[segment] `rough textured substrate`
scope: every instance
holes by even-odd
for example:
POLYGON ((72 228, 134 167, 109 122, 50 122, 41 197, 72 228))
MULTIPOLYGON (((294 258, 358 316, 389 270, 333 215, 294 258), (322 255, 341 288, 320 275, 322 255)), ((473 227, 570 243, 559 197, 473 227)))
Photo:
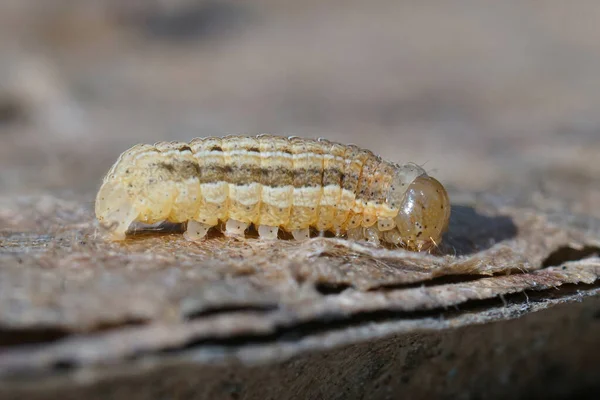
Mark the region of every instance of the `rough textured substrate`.
POLYGON ((37 2, 0 2, 0 398, 14 399, 373 399, 598 398, 600 377, 600 327, 597 272, 600 205, 600 139, 600 91, 596 85, 600 55, 597 50, 600 2, 508 0, 491 4, 466 0, 427 2, 375 0, 367 2, 283 2, 278 0, 129 2, 93 0, 37 2), (321 239, 302 244, 263 245, 254 241, 228 242, 216 234, 200 248, 181 241, 180 235, 140 235, 120 247, 99 242, 92 223, 91 203, 102 176, 121 152, 133 144, 244 132, 292 134, 358 144, 394 161, 419 163, 445 184, 453 185, 454 220, 440 254, 424 257, 321 239), (475 197, 466 190, 480 190, 488 195, 475 197))
MULTIPOLYGON (((600 245, 592 225, 581 226, 554 221, 543 213, 503 204, 500 197, 472 196, 469 204, 456 205, 451 225, 443 246, 435 254, 419 254, 329 238, 316 238, 302 243, 286 240, 266 244, 251 236, 244 240, 229 240, 216 233, 201 245, 185 242, 175 226, 168 231, 138 233, 124 243, 106 243, 98 234, 90 207, 82 200, 47 196, 2 200, 0 244, 0 377, 7 397, 23 391, 33 397, 64 392, 64 396, 101 396, 104 390, 133 390, 138 398, 156 398, 159 388, 138 392, 136 381, 149 374, 167 387, 203 386, 207 390, 194 392, 196 397, 227 398, 234 392, 246 398, 261 398, 263 392, 250 381, 281 379, 290 371, 265 369, 268 364, 315 363, 333 369, 320 358, 344 354, 343 364, 357 356, 360 362, 375 363, 388 352, 402 352, 413 343, 443 341, 416 357, 433 363, 431 352, 464 352, 466 343, 454 343, 463 334, 454 328, 483 324, 464 333, 480 332, 502 330, 516 322, 499 322, 548 308, 557 304, 582 300, 599 292, 600 245), (225 371, 236 378, 225 378, 243 384, 235 385, 212 379, 225 371), (47 384, 51 392, 38 391, 47 384), (372 345, 376 356, 366 351, 372 345), (31 389, 32 378, 39 387, 31 389)), ((399 361, 389 359, 365 384, 391 378, 399 361)), ((585 325, 583 337, 593 338, 600 328, 593 318, 589 321, 566 321, 585 325)), ((293 397, 293 390, 275 385, 270 388, 273 398, 293 397)), ((548 326, 541 335, 552 339, 568 334, 561 327, 548 326)), ((418 384, 404 378, 392 382, 414 393, 418 384)), ((540 316, 548 325, 559 320, 540 316)))

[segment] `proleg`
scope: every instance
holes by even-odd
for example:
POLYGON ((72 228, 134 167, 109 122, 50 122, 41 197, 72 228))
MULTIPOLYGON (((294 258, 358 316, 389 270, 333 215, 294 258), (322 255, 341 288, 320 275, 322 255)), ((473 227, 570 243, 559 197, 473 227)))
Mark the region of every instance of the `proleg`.
POLYGON ((152 145, 136 145, 122 154, 106 175, 96 198, 96 216, 112 240, 124 240, 132 222, 151 224, 159 222, 187 223, 186 238, 192 241, 202 241, 211 227, 224 226, 226 235, 242 237, 250 226, 254 224, 262 240, 277 240, 279 229, 288 232, 297 240, 308 239, 313 231, 321 233, 328 231, 351 240, 365 240, 376 243, 384 242, 421 252, 439 244, 448 226, 450 214, 449 198, 443 185, 415 164, 401 165, 385 161, 371 152, 354 146, 319 140, 261 135, 256 137, 238 136, 199 138, 187 143, 163 142, 152 145))

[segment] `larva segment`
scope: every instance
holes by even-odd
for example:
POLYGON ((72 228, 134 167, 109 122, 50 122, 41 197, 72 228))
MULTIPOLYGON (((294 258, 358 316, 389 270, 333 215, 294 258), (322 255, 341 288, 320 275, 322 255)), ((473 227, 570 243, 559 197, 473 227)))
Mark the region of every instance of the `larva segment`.
POLYGON ((357 200, 358 186, 362 173, 365 162, 368 158, 374 156, 370 151, 364 150, 352 145, 346 147, 344 158, 344 173, 342 177, 342 190, 340 202, 335 213, 333 226, 336 232, 343 232, 353 228, 358 227, 361 221, 360 214, 362 210, 362 204, 357 200))
POLYGON ((262 135, 258 137, 260 156, 260 176, 258 181, 261 185, 261 202, 259 219, 253 222, 257 225, 271 226, 287 226, 291 213, 294 189, 293 182, 294 176, 292 152, 290 142, 285 138, 267 135, 262 135))
POLYGON ((101 187, 97 195, 95 209, 97 218, 101 226, 105 228, 110 234, 111 240, 123 240, 126 236, 126 232, 131 224, 137 219, 138 213, 135 208, 128 192, 122 184, 116 180, 107 180, 101 187))
POLYGON ((103 182, 114 179, 122 174, 124 170, 134 163, 137 156, 150 152, 158 153, 158 150, 155 149, 153 145, 145 144, 137 144, 131 148, 127 151, 122 153, 103 179, 103 182))
POLYGON ((377 211, 374 205, 375 194, 375 189, 373 179, 381 160, 370 152, 364 162, 356 190, 356 201, 349 219, 347 222, 347 229, 361 226, 366 228, 372 226, 377 221, 377 211))
MULTIPOLYGON (((201 190, 199 181, 200 171, 198 164, 192 153, 192 150, 187 143, 173 142, 163 142, 155 144, 155 149, 160 152, 160 162, 157 162, 157 168, 162 169, 168 174, 166 178, 171 182, 172 201, 170 210, 167 220, 171 222, 179 223, 188 221, 196 215, 200 207, 201 190)), ((150 218, 154 220, 157 218, 150 218)))
POLYGON ((228 218, 235 220, 248 225, 258 221, 261 201, 261 185, 260 181, 261 173, 261 161, 259 143, 256 138, 248 137, 227 137, 222 140, 222 148, 225 165, 221 180, 228 183, 228 191, 229 201, 228 218))
POLYGON ((159 143, 155 146, 136 146, 121 156, 107 175, 97 197, 96 209, 98 218, 103 225, 118 225, 112 229, 113 236, 121 238, 133 220, 148 223, 160 221, 184 222, 191 218, 198 207, 197 200, 199 194, 198 171, 197 164, 187 144, 175 143, 159 143))
POLYGON ((323 155, 324 151, 322 144, 316 141, 297 138, 290 139, 293 163, 293 205, 288 223, 283 227, 288 231, 305 228, 311 226, 315 226, 318 216, 318 208, 322 192, 323 155))
POLYGON ((369 151, 324 140, 313 140, 262 135, 258 137, 233 137, 196 139, 189 143, 163 142, 153 145, 137 145, 122 154, 105 177, 96 199, 96 215, 101 224, 109 229, 113 240, 124 239, 129 225, 135 221, 152 224, 160 221, 187 222, 186 239, 201 240, 210 228, 221 222, 225 223, 227 235, 242 236, 249 225, 254 223, 262 239, 276 239, 280 227, 289 232, 298 240, 309 238, 310 227, 320 231, 333 230, 337 235, 346 234, 350 239, 397 244, 412 250, 425 250, 438 244, 448 224, 450 209, 447 193, 439 182, 428 176, 422 168, 413 164, 399 166, 383 160, 369 151))
POLYGON ((320 140, 324 150, 323 159, 322 193, 319 205, 316 229, 320 231, 325 231, 330 230, 334 227, 335 217, 337 207, 340 202, 342 193, 342 181, 345 165, 345 155, 346 147, 342 145, 324 140, 320 140))
POLYGON ((378 174, 377 172, 381 163, 380 159, 373 157, 369 157, 363 167, 363 172, 359 181, 359 199, 361 200, 362 210, 361 212, 362 216, 361 226, 365 228, 371 227, 373 225, 377 222, 377 213, 378 209, 377 202, 377 198, 381 196, 381 189, 377 178, 378 174))
POLYGON ((396 216, 398 210, 389 208, 386 202, 394 174, 396 168, 391 164, 378 158, 375 160, 376 170, 372 173, 366 173, 369 178, 363 212, 363 221, 362 226, 367 228, 377 224, 376 229, 382 231, 392 229, 395 225, 393 218, 396 216))
POLYGON ((226 163, 223 151, 221 138, 207 138, 193 141, 190 146, 200 171, 199 182, 200 180, 201 196, 200 207, 193 219, 197 221, 210 226, 214 226, 218 224, 219 220, 226 221, 228 217, 229 183, 223 180, 226 170, 226 163))
POLYGON ((169 218, 177 191, 176 186, 178 182, 173 179, 180 179, 170 170, 163 166, 168 162, 166 157, 159 152, 147 152, 137 155, 133 161, 121 176, 122 183, 127 186, 131 194, 135 207, 139 213, 138 221, 149 224, 157 221, 166 220, 169 218))

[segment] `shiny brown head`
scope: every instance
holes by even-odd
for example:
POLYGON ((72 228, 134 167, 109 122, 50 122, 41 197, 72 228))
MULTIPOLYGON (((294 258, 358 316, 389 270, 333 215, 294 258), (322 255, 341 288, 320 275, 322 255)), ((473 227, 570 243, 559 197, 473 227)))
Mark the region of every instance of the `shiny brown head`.
POLYGON ((424 251, 438 245, 441 241, 443 233, 447 230, 450 216, 450 202, 447 192, 440 182, 429 176, 424 174, 417 177, 409 186, 404 195, 398 215, 395 219, 397 228, 404 246, 410 250, 424 251))

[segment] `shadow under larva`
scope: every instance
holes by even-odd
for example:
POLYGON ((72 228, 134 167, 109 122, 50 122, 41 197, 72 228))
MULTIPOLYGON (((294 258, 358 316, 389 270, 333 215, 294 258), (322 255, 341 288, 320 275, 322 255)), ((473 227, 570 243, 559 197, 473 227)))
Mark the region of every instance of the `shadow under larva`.
POLYGON ((132 223, 153 224, 162 222, 186 223, 185 238, 192 241, 204 240, 209 228, 222 224, 224 235, 243 236, 252 224, 263 241, 277 239, 280 230, 298 240, 309 238, 312 230, 321 233, 328 232, 354 240, 365 240, 378 244, 383 242, 422 252, 437 246, 448 226, 450 205, 447 192, 440 183, 415 164, 394 164, 360 147, 321 140, 261 135, 197 138, 188 143, 170 142, 137 145, 122 153, 105 177, 96 198, 95 210, 97 219, 107 229, 109 240, 123 240, 132 223))

